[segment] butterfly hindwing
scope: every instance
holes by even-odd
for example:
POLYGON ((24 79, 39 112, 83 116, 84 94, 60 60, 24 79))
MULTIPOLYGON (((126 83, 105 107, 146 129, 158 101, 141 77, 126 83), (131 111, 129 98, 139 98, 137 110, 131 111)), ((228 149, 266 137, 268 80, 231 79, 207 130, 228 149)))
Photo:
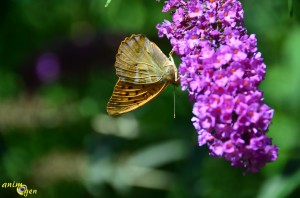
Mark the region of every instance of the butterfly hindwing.
POLYGON ((138 84, 125 83, 119 80, 118 81, 115 86, 114 89, 113 93, 109 101, 107 106, 107 110, 108 114, 113 115, 117 115, 131 111, 143 105, 154 98, 165 89, 168 83, 166 82, 157 83, 153 84, 142 84, 136 85, 138 84))
POLYGON ((115 65, 117 74, 121 81, 136 84, 145 84, 154 83, 166 80, 162 78, 166 75, 166 72, 164 66, 170 61, 157 46, 142 35, 133 35, 125 39, 121 44, 119 48, 118 53, 116 56, 116 61, 115 65))

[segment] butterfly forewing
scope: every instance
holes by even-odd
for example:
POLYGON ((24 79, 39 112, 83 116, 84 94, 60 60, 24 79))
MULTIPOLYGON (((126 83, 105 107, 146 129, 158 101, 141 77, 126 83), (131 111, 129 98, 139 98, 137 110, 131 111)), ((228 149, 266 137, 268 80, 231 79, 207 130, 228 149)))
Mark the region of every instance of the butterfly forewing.
POLYGON ((142 85, 133 84, 129 83, 125 83, 119 80, 118 81, 115 86, 113 93, 109 101, 107 106, 107 110, 108 114, 113 115, 117 115, 131 111, 143 105, 154 98, 165 89, 168 83, 167 82, 161 83, 142 85))
POLYGON ((116 72, 119 77, 121 81, 130 83, 139 84, 155 83, 164 80, 163 77, 165 75, 165 71, 164 66, 169 60, 154 43, 150 42, 145 36, 141 35, 133 35, 130 37, 125 39, 120 45, 116 59, 115 68, 116 66, 116 72))

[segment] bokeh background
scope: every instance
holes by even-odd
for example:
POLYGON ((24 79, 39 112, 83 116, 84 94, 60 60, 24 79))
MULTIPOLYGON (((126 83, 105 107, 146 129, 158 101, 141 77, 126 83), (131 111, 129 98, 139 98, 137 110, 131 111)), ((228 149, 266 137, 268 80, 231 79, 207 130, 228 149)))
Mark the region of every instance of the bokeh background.
MULTIPOLYGON (((226 160, 208 157, 207 147, 197 147, 197 134, 191 123, 192 105, 188 100, 186 92, 182 92, 180 88, 176 90, 176 119, 173 118, 173 86, 169 87, 157 98, 136 111, 117 117, 109 117, 106 112, 106 106, 117 78, 114 67, 115 56, 120 43, 125 37, 135 33, 142 33, 157 44, 167 55, 171 49, 167 38, 159 39, 157 35, 156 24, 170 18, 170 14, 161 12, 163 1, 147 0, 112 0, 108 7, 104 7, 106 0, 1 0, 0 5, 0 184, 7 182, 21 182, 27 185, 29 189, 37 189, 38 193, 29 197, 55 198, 60 197, 108 198, 155 197, 179 198, 192 197, 207 197, 211 198, 226 197, 300 197, 300 140, 299 136, 300 128, 299 115, 300 109, 299 92, 300 78, 300 2, 296 0, 292 1, 274 0, 246 0, 242 1, 245 12, 245 25, 249 32, 258 35, 258 49, 262 52, 267 68, 267 75, 260 87, 265 93, 265 102, 275 109, 275 115, 268 134, 280 148, 278 160, 265 166, 259 173, 243 175, 243 170, 232 168, 226 160)), ((13 188, 8 189, 0 188, 0 197, 20 197, 13 188)), ((178 66, 180 60, 175 57, 178 66)))

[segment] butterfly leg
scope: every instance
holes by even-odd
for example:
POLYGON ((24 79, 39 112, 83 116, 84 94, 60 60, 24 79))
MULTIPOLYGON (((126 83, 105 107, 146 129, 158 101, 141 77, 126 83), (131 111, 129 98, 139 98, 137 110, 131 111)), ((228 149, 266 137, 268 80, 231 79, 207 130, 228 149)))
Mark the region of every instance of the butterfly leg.
POLYGON ((171 62, 175 64, 172 56, 174 52, 173 49, 172 49, 169 54, 169 58, 171 62))

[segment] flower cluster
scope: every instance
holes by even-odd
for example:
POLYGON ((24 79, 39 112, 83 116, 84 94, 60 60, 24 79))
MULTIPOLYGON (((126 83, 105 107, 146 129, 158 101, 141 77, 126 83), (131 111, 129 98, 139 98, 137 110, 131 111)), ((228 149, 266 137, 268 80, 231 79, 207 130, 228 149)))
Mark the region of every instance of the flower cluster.
POLYGON ((170 41, 173 49, 182 61, 179 67, 179 73, 183 90, 187 90, 190 98, 194 103, 192 121, 199 135, 198 140, 200 146, 207 144, 212 156, 223 157, 231 162, 232 166, 243 167, 250 172, 256 172, 268 162, 276 160, 278 153, 278 147, 265 135, 271 122, 274 110, 264 104, 262 91, 258 90, 258 86, 264 78, 266 67, 259 51, 257 53, 257 41, 254 35, 247 35, 247 31, 243 26, 243 10, 240 2, 236 0, 170 0, 165 2, 163 12, 172 11, 172 22, 166 20, 161 24, 157 25, 160 37, 166 36, 170 41))

